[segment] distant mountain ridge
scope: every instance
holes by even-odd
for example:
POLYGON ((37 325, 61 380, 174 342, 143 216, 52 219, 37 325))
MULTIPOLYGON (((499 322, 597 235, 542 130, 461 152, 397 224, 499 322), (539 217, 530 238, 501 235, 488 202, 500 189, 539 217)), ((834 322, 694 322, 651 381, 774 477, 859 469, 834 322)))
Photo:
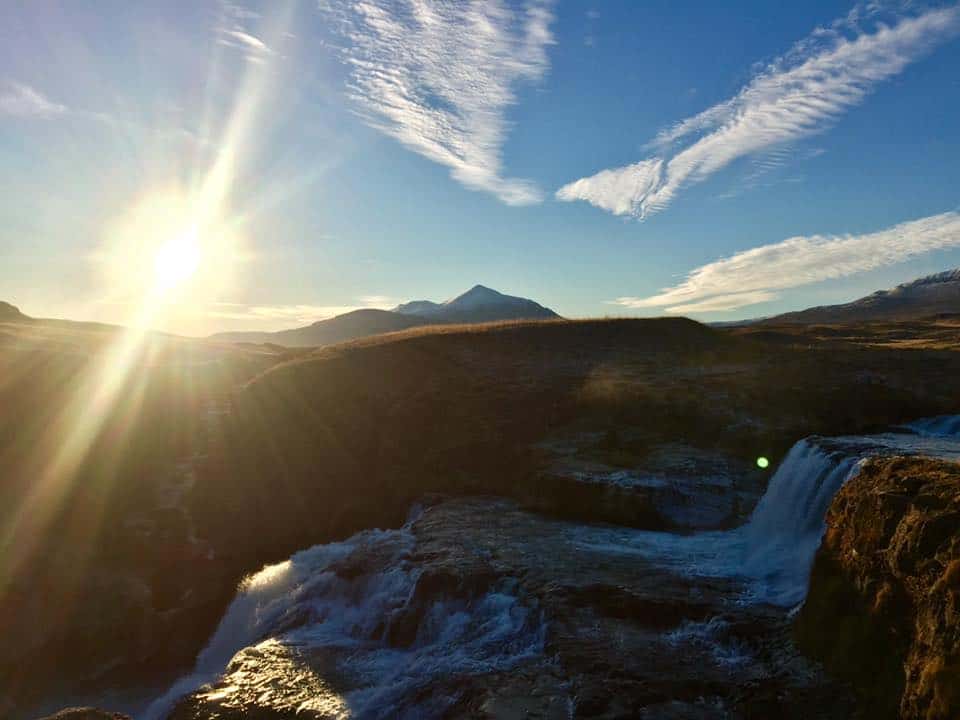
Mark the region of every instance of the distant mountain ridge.
POLYGON ((433 324, 472 323, 505 320, 552 319, 561 317, 553 311, 529 299, 507 295, 481 285, 477 285, 464 293, 443 303, 421 300, 404 303, 391 310, 361 309, 316 322, 304 327, 274 332, 226 332, 213 335, 211 339, 225 342, 266 343, 292 347, 307 347, 327 345, 354 339, 433 324))
POLYGON ((434 323, 478 322, 513 319, 554 319, 560 317, 557 313, 529 299, 504 294, 479 284, 462 294, 443 303, 438 303, 426 300, 411 301, 397 306, 393 311, 401 314, 427 318, 434 323))
POLYGON ((908 320, 944 314, 960 314, 960 267, 919 278, 887 290, 881 290, 848 303, 815 307, 762 319, 757 323, 837 323, 908 320))

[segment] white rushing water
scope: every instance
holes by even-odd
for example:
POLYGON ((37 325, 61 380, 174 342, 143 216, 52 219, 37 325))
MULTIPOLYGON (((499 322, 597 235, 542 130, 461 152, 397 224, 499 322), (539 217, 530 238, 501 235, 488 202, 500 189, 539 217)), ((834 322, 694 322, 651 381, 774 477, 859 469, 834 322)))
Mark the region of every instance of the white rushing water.
POLYGON ((918 421, 905 427, 910 432, 891 432, 878 435, 804 439, 795 444, 781 462, 747 523, 735 530, 688 535, 614 528, 580 527, 572 531, 572 541, 578 545, 609 553, 633 554, 691 576, 736 578, 743 582, 742 602, 753 603, 759 602, 788 607, 801 603, 806 595, 811 567, 825 529, 825 516, 833 497, 843 484, 856 473, 865 458, 878 455, 917 454, 960 460, 960 416, 943 416, 918 421))
MULTIPOLYGON (((399 530, 369 530, 341 542, 312 547, 253 575, 243 585, 191 672, 139 716, 144 720, 163 720, 179 699, 220 678, 238 652, 267 640, 289 649, 321 649, 328 653, 342 682, 324 708, 329 716, 361 718, 440 716, 456 699, 456 690, 443 691, 444 680, 505 670, 544 651, 544 628, 540 613, 503 584, 471 597, 416 592, 423 568, 414 559, 416 540, 409 523, 399 530)), ((811 566, 825 528, 825 514, 837 490, 857 472, 864 458, 879 454, 922 454, 960 459, 960 417, 952 416, 917 421, 907 431, 859 437, 805 439, 795 444, 779 465, 747 524, 730 531, 681 535, 609 526, 570 525, 570 541, 582 549, 613 555, 636 555, 687 576, 736 578, 742 588, 738 602, 795 606, 805 598, 811 566)), ((748 655, 736 643, 716 640, 726 631, 720 619, 686 624, 666 636, 666 642, 716 645, 717 663, 733 667, 748 655)), ((273 666, 257 666, 257 673, 282 672, 273 666)), ((302 710, 317 699, 304 694, 302 710)))
MULTIPOLYGON (((417 597, 417 583, 422 571, 410 556, 416 541, 408 526, 398 530, 364 531, 342 542, 319 545, 293 555, 288 561, 263 568, 244 583, 206 648, 200 653, 193 673, 181 679, 139 716, 146 720, 162 720, 181 698, 218 679, 237 652, 268 639, 293 650, 322 648, 333 659, 344 685, 334 699, 326 698, 325 711, 333 707, 335 716, 362 718, 439 716, 457 697, 439 692, 414 700, 417 689, 447 678, 477 675, 510 668, 520 660, 542 652, 544 637, 539 612, 520 601, 509 586, 497 587, 475 597, 417 597), (402 640, 390 643, 392 626, 400 622, 402 640)), ((306 710, 316 699, 315 688, 306 683, 299 707, 306 710)), ((283 666, 262 665, 256 669, 269 684, 271 674, 287 672, 283 666)), ((288 679, 277 676, 277 684, 288 679)))

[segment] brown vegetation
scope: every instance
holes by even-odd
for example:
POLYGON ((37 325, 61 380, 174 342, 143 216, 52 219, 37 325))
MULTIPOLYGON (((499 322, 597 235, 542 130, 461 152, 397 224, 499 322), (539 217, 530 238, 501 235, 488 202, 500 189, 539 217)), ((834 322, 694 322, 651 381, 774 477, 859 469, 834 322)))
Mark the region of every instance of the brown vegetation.
POLYGON ((825 346, 848 349, 855 347, 915 350, 960 350, 960 314, 943 314, 926 318, 905 320, 897 322, 817 323, 809 325, 772 321, 735 328, 731 331, 738 336, 784 345, 825 346))

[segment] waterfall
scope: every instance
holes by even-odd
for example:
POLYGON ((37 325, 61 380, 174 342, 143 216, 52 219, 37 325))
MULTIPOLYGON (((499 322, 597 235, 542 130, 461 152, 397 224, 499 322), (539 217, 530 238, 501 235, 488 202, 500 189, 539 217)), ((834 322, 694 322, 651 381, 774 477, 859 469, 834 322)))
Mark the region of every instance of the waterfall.
MULTIPOLYGON (((215 680, 224 670, 237 652, 266 638, 274 628, 282 626, 285 617, 295 610, 297 600, 313 590, 315 600, 333 591, 338 579, 330 567, 364 545, 385 553, 398 562, 408 549, 410 539, 404 531, 386 531, 374 530, 361 533, 343 542, 319 545, 298 553, 282 563, 267 566, 244 581, 209 642, 199 655, 193 672, 175 683, 164 695, 151 704, 143 715, 143 720, 162 720, 180 698, 215 680)), ((403 598, 390 598, 390 581, 399 578, 385 576, 376 578, 380 587, 367 587, 370 597, 365 598, 367 606, 397 603, 403 598)))
POLYGON ((722 532, 705 532, 687 536, 622 528, 581 528, 570 531, 573 543, 607 553, 634 554, 689 576, 738 578, 744 582, 744 600, 790 607, 802 602, 806 595, 811 567, 826 527, 825 516, 834 496, 847 480, 854 476, 865 458, 880 455, 903 455, 918 454, 960 461, 960 416, 940 416, 918 420, 904 427, 909 431, 834 438, 809 438, 797 442, 780 463, 747 523, 733 530, 722 532))
MULTIPOLYGON (((420 691, 430 683, 509 669, 523 659, 543 652, 545 631, 540 613, 509 584, 495 585, 470 597, 446 597, 441 589, 417 593, 423 567, 416 559, 416 538, 410 520, 401 530, 366 530, 342 542, 319 545, 293 555, 288 561, 264 568, 244 582, 190 675, 179 680, 141 716, 145 720, 162 720, 181 698, 220 678, 242 650, 267 640, 282 647, 329 650, 351 683, 338 689, 337 701, 348 716, 361 718, 441 716, 456 698, 437 691, 426 698, 420 691)), ((960 458, 960 415, 914 421, 905 432, 860 437, 812 438, 798 441, 781 461, 748 522, 735 530, 684 535, 611 526, 571 524, 566 532, 573 543, 604 554, 634 554, 689 577, 731 577, 742 590, 741 601, 792 607, 806 596, 811 567, 825 528, 825 516, 835 494, 858 470, 863 458, 875 455, 920 453, 960 458)), ((709 642, 724 630, 716 621, 685 625, 667 640, 709 642)), ((744 653, 728 641, 717 662, 739 663, 744 653)), ((266 675, 276 670, 264 664, 255 670, 266 675)))
MULTIPOLYGON (((350 683, 331 692, 327 707, 341 708, 344 717, 361 718, 439 716, 457 698, 438 694, 420 698, 417 691, 428 682, 503 670, 543 650, 544 634, 540 613, 520 600, 509 585, 494 586, 469 598, 456 593, 450 598, 439 589, 429 593, 416 591, 423 569, 412 556, 417 542, 409 524, 399 530, 366 530, 342 542, 319 545, 295 554, 287 561, 264 568, 244 582, 205 649, 199 654, 194 671, 174 684, 140 716, 141 720, 162 720, 187 695, 227 674, 243 649, 257 646, 250 662, 264 686, 289 670, 256 660, 278 648, 297 652, 318 647, 330 655, 350 683)), ((315 692, 307 687, 293 708, 317 701, 315 692)))
POLYGON ((779 466, 747 524, 736 531, 744 540, 743 567, 745 574, 756 580, 755 588, 762 599, 780 605, 792 605, 802 600, 805 595, 812 563, 825 529, 825 516, 833 497, 848 478, 855 474, 859 466, 859 457, 828 452, 807 440, 801 440, 793 446, 779 466))

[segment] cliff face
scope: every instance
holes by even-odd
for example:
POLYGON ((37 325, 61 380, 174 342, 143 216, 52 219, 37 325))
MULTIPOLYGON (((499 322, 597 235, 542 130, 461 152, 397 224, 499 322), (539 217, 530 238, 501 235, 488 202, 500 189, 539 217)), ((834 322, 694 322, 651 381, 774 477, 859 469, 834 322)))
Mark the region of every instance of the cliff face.
POLYGON ((960 464, 922 458, 889 458, 870 461, 835 497, 828 515, 828 528, 814 566, 808 598, 796 624, 797 640, 803 649, 821 659, 833 674, 850 680, 861 695, 865 717, 894 717, 942 720, 960 717, 960 464))

